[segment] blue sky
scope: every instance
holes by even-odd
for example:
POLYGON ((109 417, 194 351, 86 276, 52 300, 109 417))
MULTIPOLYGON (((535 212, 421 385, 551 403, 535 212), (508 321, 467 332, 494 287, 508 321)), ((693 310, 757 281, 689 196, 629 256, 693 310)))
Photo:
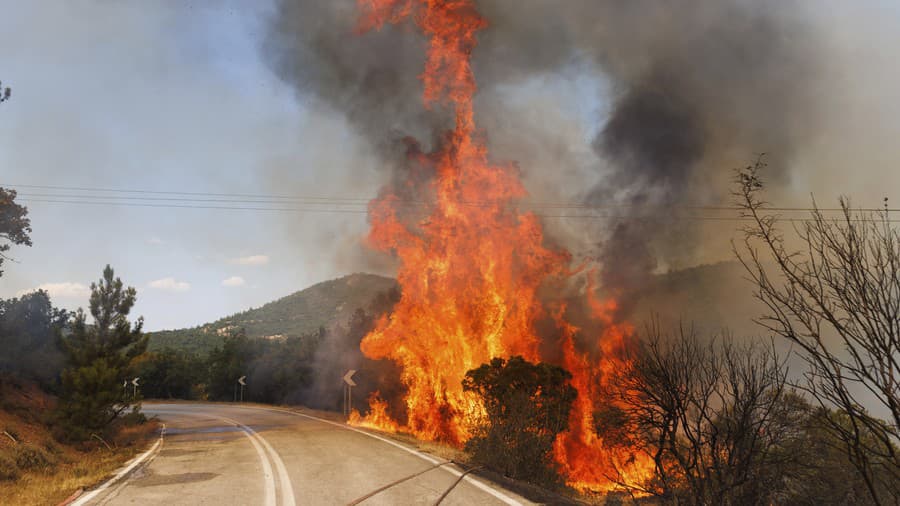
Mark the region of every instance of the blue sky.
MULTIPOLYGON (((275 193, 286 186, 322 195, 341 190, 336 183, 323 188, 316 183, 320 162, 329 161, 339 172, 364 155, 344 152, 332 157, 308 156, 310 144, 322 146, 322 136, 342 130, 340 118, 313 117, 265 65, 258 52, 267 6, 262 3, 219 4, 216 8, 199 8, 210 3, 81 2, 77 3, 19 2, 4 7, 0 25, 0 79, 13 88, 13 99, 4 104, 0 124, 0 183, 207 192, 275 193)), ((17 249, 0 282, 0 296, 9 297, 38 286, 48 286, 56 303, 72 308, 86 304, 85 288, 109 262, 125 282, 138 288, 139 300, 135 313, 145 315, 150 330, 196 324, 288 294, 309 284, 345 273, 332 262, 328 234, 348 229, 360 235, 365 229, 365 216, 328 216, 324 227, 321 215, 274 216, 267 212, 167 209, 30 203, 34 247, 17 249), (311 255, 308 241, 322 246, 311 255)))
MULTIPOLYGON (((1 0, 0 9, 0 79, 14 90, 12 100, 0 106, 0 186, 22 184, 222 193, 289 194, 362 198, 373 196, 382 182, 373 150, 350 130, 342 117, 293 92, 271 72, 259 50, 272 7, 267 1, 168 2, 106 1, 50 2, 1 0)), ((0 281, 0 297, 10 297, 41 286, 49 288, 55 303, 70 308, 87 305, 87 288, 109 262, 125 282, 138 288, 137 315, 145 315, 148 330, 196 325, 275 299, 319 281, 361 270, 390 270, 368 260, 359 241, 368 227, 363 214, 295 213, 73 205, 30 203, 34 248, 15 248, 0 281)), ((837 73, 847 91, 835 99, 830 121, 800 162, 794 191, 803 201, 812 190, 827 200, 842 191, 864 198, 877 198, 887 188, 900 187, 898 133, 900 78, 895 74, 900 14, 886 2, 872 0, 864 9, 829 0, 821 22, 833 24, 837 73)), ((571 152, 590 158, 590 141, 608 107, 602 77, 573 68, 567 75, 535 78, 508 90, 498 99, 521 120, 551 124, 571 138, 571 152)), ((518 158, 514 133, 497 132, 494 145, 501 158, 518 158)), ((554 163, 537 151, 520 160, 524 165, 554 163)), ((544 187, 553 183, 536 172, 525 181, 531 187, 544 187)))

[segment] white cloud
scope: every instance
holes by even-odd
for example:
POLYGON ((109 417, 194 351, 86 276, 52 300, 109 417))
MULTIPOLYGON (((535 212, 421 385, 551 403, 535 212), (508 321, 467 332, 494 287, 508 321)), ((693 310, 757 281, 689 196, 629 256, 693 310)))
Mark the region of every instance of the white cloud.
POLYGON ((151 281, 148 286, 151 288, 172 292, 184 292, 190 290, 190 284, 182 281, 178 281, 171 277, 151 281))
POLYGON ((232 276, 222 281, 222 286, 231 287, 237 287, 245 285, 245 280, 239 276, 232 276))
POLYGON ((89 287, 80 283, 68 282, 63 282, 59 283, 48 283, 42 284, 33 289, 29 289, 18 292, 16 296, 20 296, 40 290, 46 291, 51 297, 68 298, 85 298, 90 297, 90 291, 89 287))
POLYGON ((266 265, 269 261, 269 257, 266 255, 252 255, 250 256, 240 257, 231 260, 231 263, 242 265, 266 265))

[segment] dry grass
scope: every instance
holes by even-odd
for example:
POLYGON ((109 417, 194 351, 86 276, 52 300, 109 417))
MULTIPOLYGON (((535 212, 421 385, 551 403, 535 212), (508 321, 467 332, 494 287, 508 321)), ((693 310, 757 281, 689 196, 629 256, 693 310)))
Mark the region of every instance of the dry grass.
POLYGON ((55 400, 32 385, 14 382, 5 377, 0 383, 0 466, 0 505, 57 505, 80 488, 89 488, 103 481, 135 455, 143 451, 155 440, 158 426, 154 421, 140 425, 121 427, 114 438, 107 441, 113 450, 108 450, 103 443, 95 440, 78 448, 56 442, 45 423, 55 400))
MULTIPOLYGON (((24 472, 17 480, 0 484, 0 504, 54 505, 60 503, 78 489, 86 489, 103 481, 132 457, 144 450, 146 445, 137 440, 135 445, 123 447, 110 451, 102 447, 83 452, 70 448, 63 449, 61 461, 51 470, 34 470, 24 472)), ((152 440, 154 429, 151 424, 145 424, 150 433, 146 441, 152 440)))

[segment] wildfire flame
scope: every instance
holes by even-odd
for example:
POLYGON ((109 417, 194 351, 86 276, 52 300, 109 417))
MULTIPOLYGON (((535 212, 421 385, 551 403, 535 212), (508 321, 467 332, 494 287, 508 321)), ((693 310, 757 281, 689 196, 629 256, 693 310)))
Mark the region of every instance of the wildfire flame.
POLYGON ((376 391, 371 394, 368 400, 369 410, 366 416, 362 417, 359 412, 355 409, 351 411, 348 422, 352 425, 363 427, 367 427, 393 433, 400 431, 400 425, 389 416, 387 412, 388 408, 387 402, 380 397, 380 393, 376 391))
MULTIPOLYGON (((541 224, 534 214, 516 210, 515 201, 527 195, 514 164, 496 165, 488 160, 486 145, 474 122, 473 99, 476 89, 470 56, 477 43, 476 32, 488 26, 470 0, 357 0, 363 13, 359 27, 362 32, 412 18, 429 40, 423 80, 425 107, 448 106, 455 114, 455 125, 435 151, 417 160, 430 166, 436 175, 429 187, 434 202, 423 219, 412 224, 401 212, 402 198, 388 191, 370 203, 370 242, 375 248, 394 253, 400 260, 398 279, 403 292, 391 315, 381 319, 360 345, 365 355, 374 359, 390 358, 401 366, 401 380, 407 388, 405 430, 423 439, 444 441, 459 446, 469 438, 471 421, 485 413, 477 398, 462 391, 461 382, 466 372, 496 357, 519 355, 534 362, 541 360, 535 322, 548 315, 536 292, 546 280, 569 274, 570 253, 546 247, 541 224)), ((646 463, 607 449, 594 431, 592 419, 598 390, 603 384, 604 372, 623 366, 614 359, 631 329, 613 324, 610 306, 591 300, 598 317, 610 319, 600 340, 603 358, 593 362, 575 348, 574 335, 578 329, 563 320, 564 307, 554 314, 563 336, 564 365, 573 375, 572 383, 579 391, 568 430, 555 443, 555 456, 571 485, 605 491, 616 487, 610 470, 626 468, 627 473, 643 473, 646 463)), ((401 427, 387 413, 387 404, 375 398, 365 419, 356 414, 350 422, 395 431, 401 427)))

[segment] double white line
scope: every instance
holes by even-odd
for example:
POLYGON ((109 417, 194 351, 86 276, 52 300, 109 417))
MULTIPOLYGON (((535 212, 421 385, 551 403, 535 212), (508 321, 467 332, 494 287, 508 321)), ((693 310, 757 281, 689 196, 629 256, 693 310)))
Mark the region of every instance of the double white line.
POLYGON ((272 471, 271 459, 277 471, 281 494, 281 506, 295 506, 295 499, 291 482, 285 466, 279 455, 271 445, 260 435, 249 427, 233 419, 222 417, 217 417, 222 420, 239 428, 248 438, 259 455, 263 469, 265 497, 264 506, 277 506, 275 477, 272 471))
MULTIPOLYGON (((381 436, 344 424, 299 412, 282 408, 268 407, 237 406, 242 409, 247 409, 275 411, 314 420, 363 435, 380 441, 416 456, 434 465, 442 463, 430 455, 411 448, 381 436)), ((458 470, 451 466, 442 466, 438 468, 456 476, 479 489, 491 495, 507 505, 514 506, 523 506, 522 502, 493 487, 486 484, 474 478, 467 472, 458 470)))

